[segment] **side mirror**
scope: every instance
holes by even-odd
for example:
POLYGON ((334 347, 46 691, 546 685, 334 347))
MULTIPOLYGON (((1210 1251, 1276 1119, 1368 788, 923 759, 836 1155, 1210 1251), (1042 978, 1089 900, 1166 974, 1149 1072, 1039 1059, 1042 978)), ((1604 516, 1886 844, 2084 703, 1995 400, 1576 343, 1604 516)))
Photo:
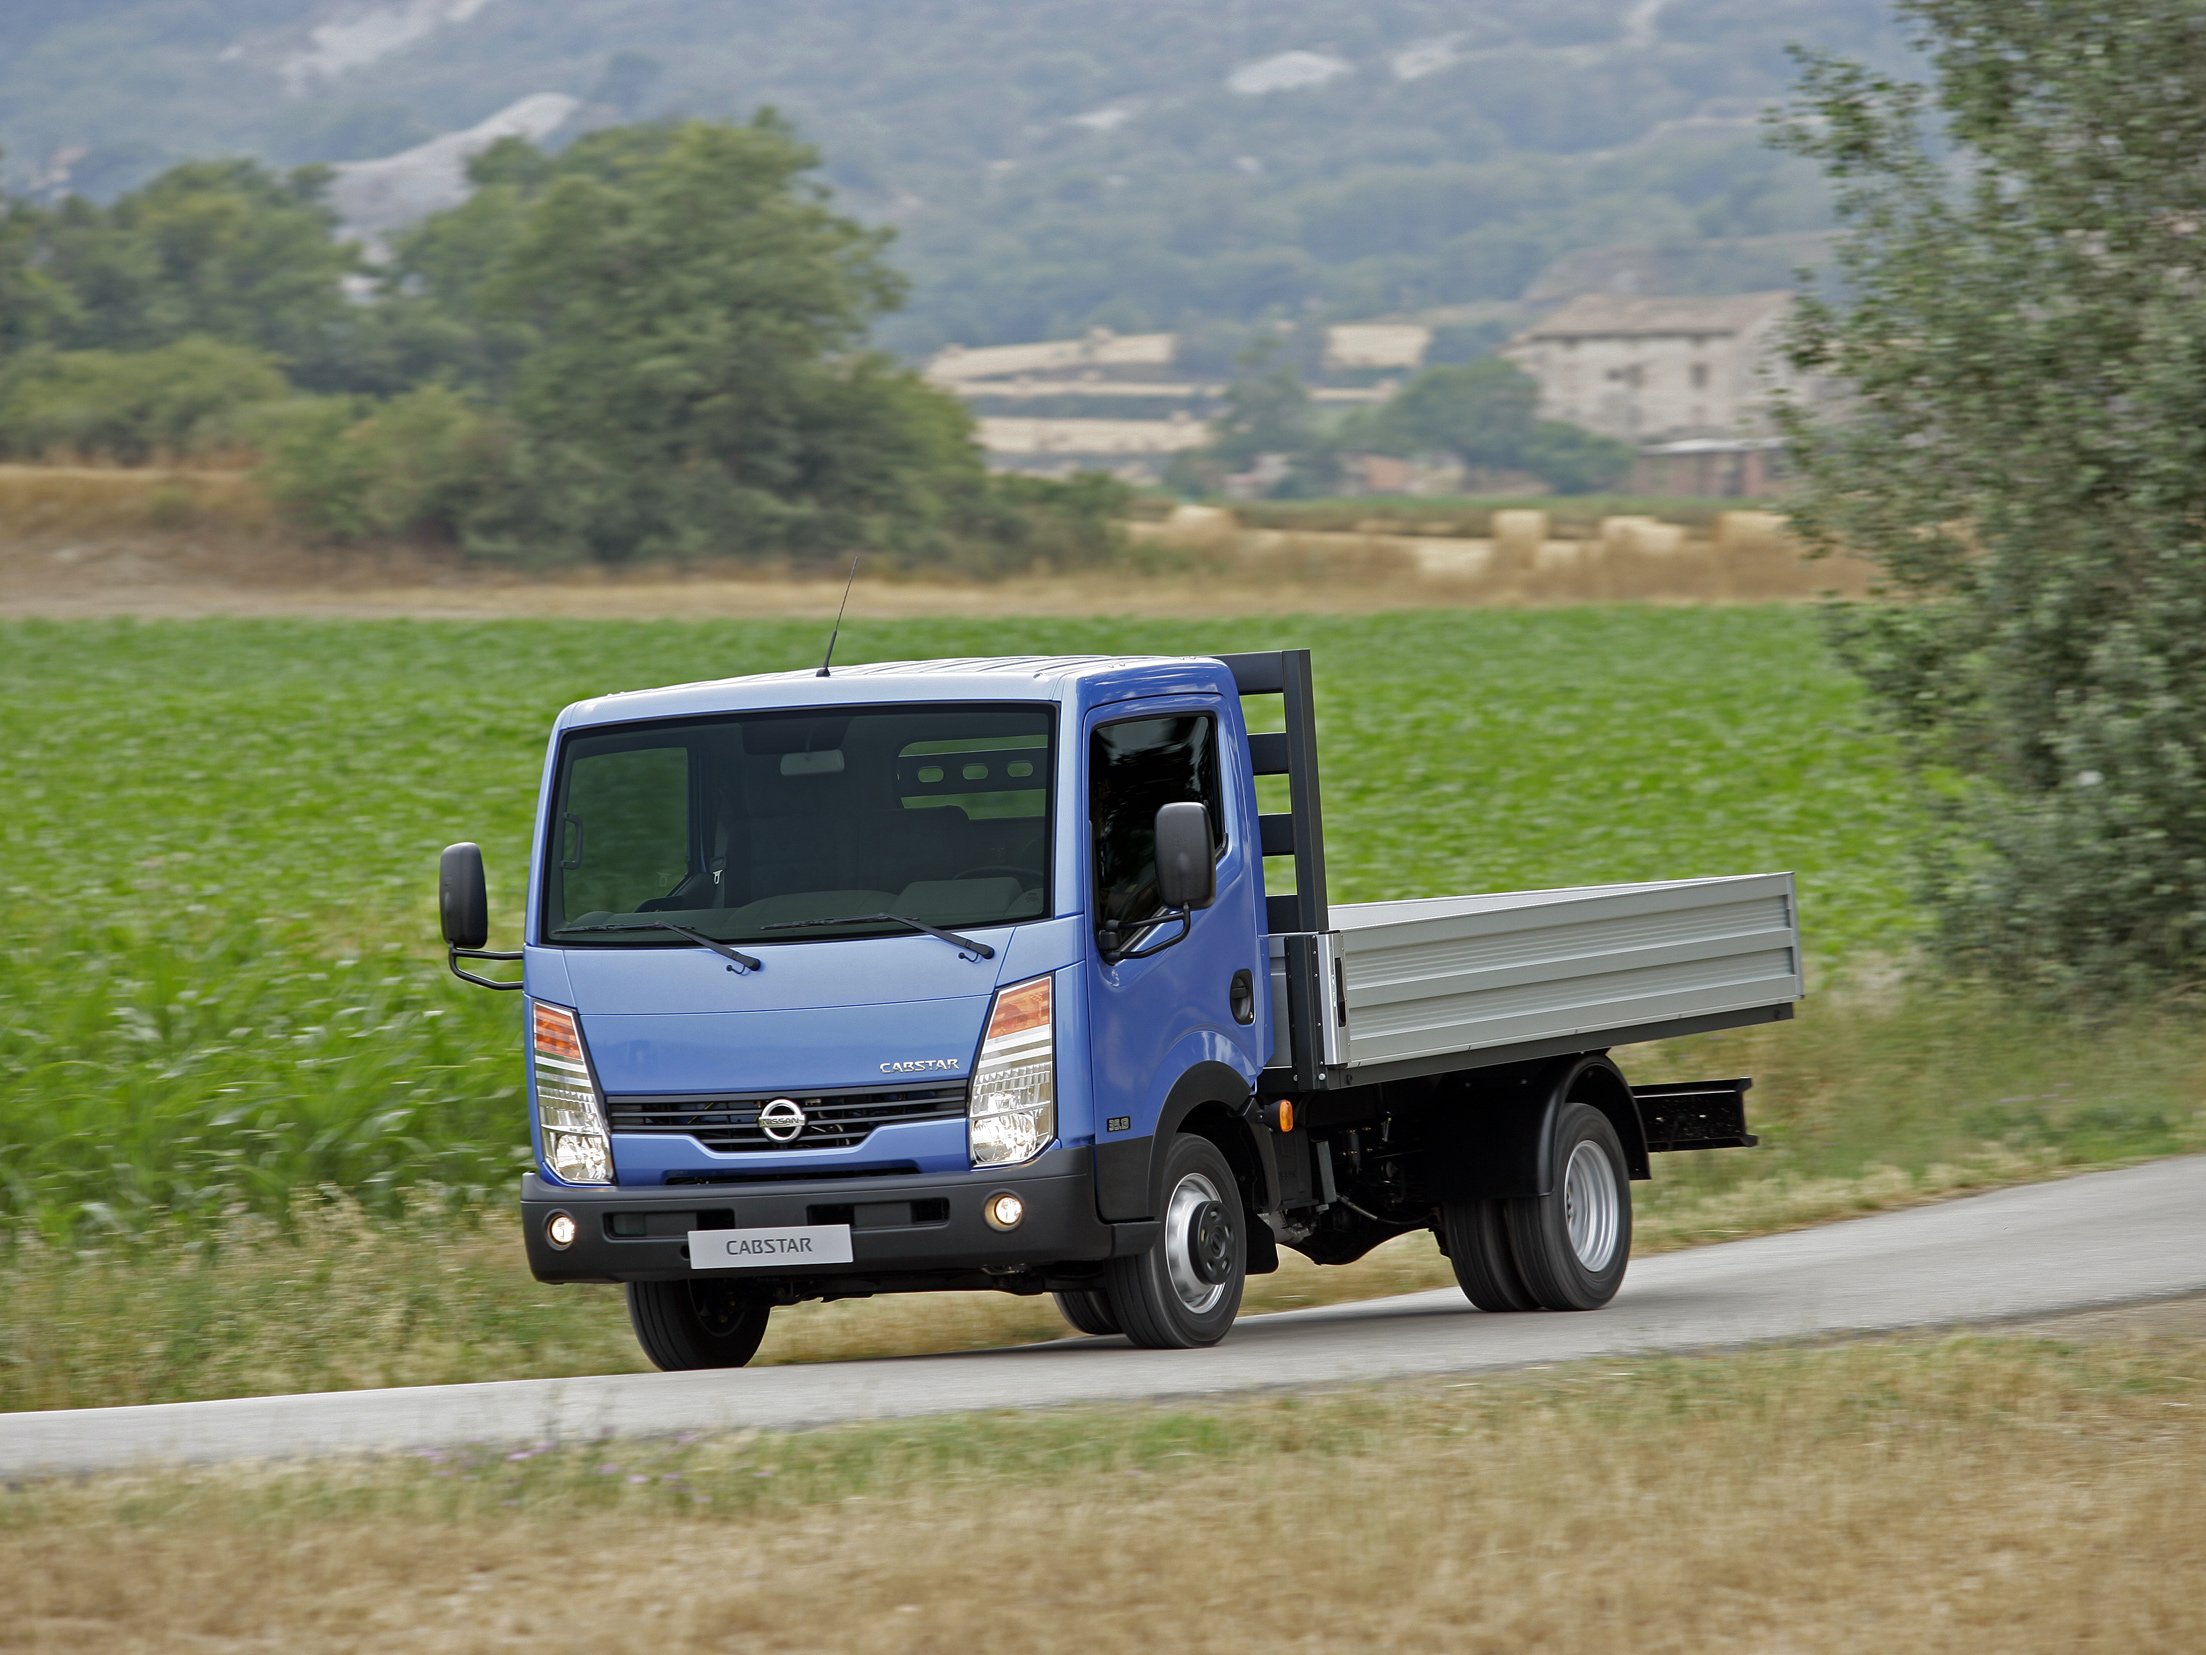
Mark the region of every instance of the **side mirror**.
POLYGON ((1158 809, 1155 827, 1156 863, 1160 901, 1170 909, 1191 910, 1209 906, 1214 901, 1216 880, 1215 857, 1205 806, 1192 802, 1168 803, 1158 809))
POLYGON ((487 892, 482 854, 477 843, 463 842, 447 847, 440 856, 439 901, 442 934, 448 945, 448 965, 453 974, 468 983, 492 989, 517 991, 525 987, 522 981, 501 982, 464 970, 458 963, 462 957, 511 962, 523 960, 523 952, 493 952, 483 950, 488 936, 487 892))
POLYGON ((482 950, 488 938, 487 893, 483 860, 479 846, 471 841, 448 846, 441 854, 439 876, 439 905, 443 938, 452 948, 482 950))

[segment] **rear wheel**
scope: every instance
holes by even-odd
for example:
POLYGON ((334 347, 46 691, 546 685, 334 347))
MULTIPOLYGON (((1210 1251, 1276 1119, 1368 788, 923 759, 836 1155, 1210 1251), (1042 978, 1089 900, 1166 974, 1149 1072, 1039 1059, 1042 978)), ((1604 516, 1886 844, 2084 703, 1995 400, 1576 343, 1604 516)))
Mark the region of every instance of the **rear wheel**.
POLYGON ((1164 1151, 1158 1211, 1162 1221, 1158 1242, 1138 1257, 1110 1259, 1105 1265, 1108 1302, 1121 1330, 1135 1345, 1147 1348, 1189 1348, 1214 1344, 1230 1329, 1240 1306, 1246 1271, 1246 1222, 1238 1188, 1222 1152, 1206 1139, 1185 1133, 1172 1139, 1164 1151))
POLYGON ((1613 1299, 1625 1274, 1631 1239, 1631 1214, 1627 1169, 1620 1140, 1606 1116, 1588 1104, 1565 1103, 1556 1124, 1551 1153, 1550 1195, 1512 1200, 1507 1204, 1511 1250, 1526 1287, 1543 1308, 1559 1311, 1596 1309, 1613 1299))
POLYGON ((1060 1311, 1069 1324, 1082 1333, 1099 1336, 1119 1334, 1122 1330, 1111 1308, 1107 1295, 1101 1291, 1063 1291, 1052 1294, 1060 1311))
POLYGON ((627 1304, 633 1329, 644 1352, 661 1371, 743 1367, 760 1346, 772 1306, 748 1287, 729 1281, 698 1279, 626 1283, 627 1304))
POLYGON ((1506 1201, 1475 1198, 1447 1204, 1442 1211, 1443 1237, 1453 1270, 1466 1297, 1481 1310, 1491 1312, 1524 1312, 1541 1307, 1524 1281, 1511 1250, 1506 1201))

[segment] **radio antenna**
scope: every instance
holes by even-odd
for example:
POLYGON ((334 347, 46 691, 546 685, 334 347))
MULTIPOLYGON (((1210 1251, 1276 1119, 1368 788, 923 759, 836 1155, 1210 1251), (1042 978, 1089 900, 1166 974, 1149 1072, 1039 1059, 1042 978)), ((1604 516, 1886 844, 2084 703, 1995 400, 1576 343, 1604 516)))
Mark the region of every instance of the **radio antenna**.
POLYGON ((861 553, 854 556, 849 577, 846 581, 846 588, 839 606, 822 666, 815 675, 823 678, 831 676, 830 667, 841 620, 845 611, 861 553))

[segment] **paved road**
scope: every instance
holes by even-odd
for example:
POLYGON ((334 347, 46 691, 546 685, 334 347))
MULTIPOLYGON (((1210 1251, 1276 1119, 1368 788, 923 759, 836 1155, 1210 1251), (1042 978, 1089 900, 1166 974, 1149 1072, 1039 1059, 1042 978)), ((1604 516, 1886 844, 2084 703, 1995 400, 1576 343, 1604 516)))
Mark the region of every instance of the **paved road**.
POLYGON ((136 1463, 414 1449, 476 1441, 538 1441, 745 1427, 790 1428, 957 1411, 1136 1400, 1272 1387, 1319 1387, 1416 1375, 1501 1369, 1601 1356, 1728 1347, 1866 1331, 2009 1319, 2206 1291, 2206 1157, 2191 1157, 1637 1261, 1614 1304, 1592 1314, 1482 1315, 1452 1290, 1248 1318, 1217 1348, 1190 1352, 1136 1352, 1117 1339, 1085 1339, 989 1352, 709 1373, 622 1375, 0 1415, 0 1475, 116 1468, 136 1463))

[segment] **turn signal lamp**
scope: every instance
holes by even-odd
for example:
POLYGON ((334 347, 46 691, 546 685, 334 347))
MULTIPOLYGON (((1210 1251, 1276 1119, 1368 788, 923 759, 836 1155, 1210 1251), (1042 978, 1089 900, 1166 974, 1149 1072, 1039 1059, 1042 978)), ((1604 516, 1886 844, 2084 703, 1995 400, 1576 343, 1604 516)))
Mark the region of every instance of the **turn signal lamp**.
POLYGON ((535 1105, 547 1172, 566 1184, 612 1184, 614 1175, 606 1113, 589 1065, 580 1029, 572 1010, 535 1001, 532 1005, 532 1039, 535 1105))
POLYGON ((975 1167, 1011 1165, 1030 1161, 1050 1146, 1055 1136, 1052 978, 1046 975, 998 991, 974 1068, 968 1103, 970 1164, 975 1167))

